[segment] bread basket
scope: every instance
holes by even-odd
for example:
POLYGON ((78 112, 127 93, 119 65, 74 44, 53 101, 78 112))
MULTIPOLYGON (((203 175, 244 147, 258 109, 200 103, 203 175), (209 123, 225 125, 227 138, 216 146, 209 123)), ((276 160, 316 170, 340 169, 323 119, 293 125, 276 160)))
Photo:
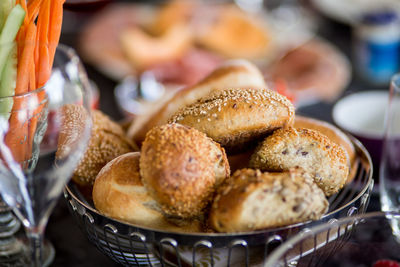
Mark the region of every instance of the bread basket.
POLYGON ((328 212, 318 221, 310 221, 279 228, 240 233, 195 233, 191 234, 185 233, 176 233, 151 229, 126 223, 109 218, 101 214, 94 208, 93 204, 87 201, 73 183, 66 186, 64 193, 70 211, 87 237, 101 251, 115 261, 126 266, 261 266, 272 250, 293 235, 307 228, 336 219, 357 214, 365 213, 373 186, 371 158, 365 148, 356 139, 351 138, 356 150, 357 161, 354 179, 349 182, 341 191, 329 198, 330 207, 328 212))

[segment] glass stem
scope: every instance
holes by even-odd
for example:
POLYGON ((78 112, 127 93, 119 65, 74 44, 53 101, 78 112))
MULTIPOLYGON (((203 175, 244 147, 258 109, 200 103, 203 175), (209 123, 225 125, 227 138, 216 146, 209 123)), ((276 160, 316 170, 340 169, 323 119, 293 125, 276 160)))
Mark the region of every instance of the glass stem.
POLYGON ((42 255, 44 227, 26 227, 26 232, 30 245, 31 263, 31 267, 38 267, 42 266, 42 255))

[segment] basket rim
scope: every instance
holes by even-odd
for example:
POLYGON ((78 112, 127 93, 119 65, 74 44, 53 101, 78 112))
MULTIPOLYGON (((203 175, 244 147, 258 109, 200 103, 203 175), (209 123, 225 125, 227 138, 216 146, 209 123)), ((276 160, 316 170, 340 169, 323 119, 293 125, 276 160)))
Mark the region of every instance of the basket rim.
POLYGON ((165 230, 151 228, 141 225, 130 223, 109 217, 101 213, 94 208, 83 201, 74 193, 69 184, 65 186, 66 193, 80 205, 91 212, 102 218, 122 225, 129 228, 135 227, 141 231, 147 231, 163 235, 173 235, 185 237, 212 238, 224 237, 231 238, 235 237, 242 238, 245 236, 251 236, 261 234, 275 233, 281 231, 289 230, 297 227, 306 225, 315 222, 322 221, 326 218, 345 209, 363 197, 368 190, 372 192, 373 182, 373 167, 372 160, 369 153, 359 140, 352 136, 347 134, 355 148, 359 159, 364 158, 364 164, 368 165, 369 169, 367 180, 356 196, 350 201, 336 209, 325 214, 318 220, 310 220, 276 228, 269 228, 245 232, 221 233, 191 232, 173 232, 165 230))

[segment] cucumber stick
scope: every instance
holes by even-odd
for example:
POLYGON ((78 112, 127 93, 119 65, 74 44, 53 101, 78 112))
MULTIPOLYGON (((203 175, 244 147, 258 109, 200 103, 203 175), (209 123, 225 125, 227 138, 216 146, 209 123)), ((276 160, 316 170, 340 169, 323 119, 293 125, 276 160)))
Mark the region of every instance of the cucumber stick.
MULTIPOLYGON (((17 69, 17 47, 15 44, 13 48, 9 55, 2 73, 1 72, 0 87, 0 97, 10 96, 14 95, 14 91, 16 83, 17 69)), ((13 99, 9 97, 0 99, 0 116, 1 116, 8 120, 9 118, 13 103, 13 99)))
MULTIPOLYGON (((0 73, 3 73, 4 67, 11 51, 12 51, 14 45, 14 41, 17 34, 22 24, 23 20, 25 16, 25 10, 19 5, 15 5, 11 10, 6 20, 2 30, 0 34, 0 73)), ((0 77, 1 80, 4 77, 0 77)))
POLYGON ((13 6, 14 8, 15 4, 15 0, 0 0, 0 33, 2 29, 9 14, 13 6))

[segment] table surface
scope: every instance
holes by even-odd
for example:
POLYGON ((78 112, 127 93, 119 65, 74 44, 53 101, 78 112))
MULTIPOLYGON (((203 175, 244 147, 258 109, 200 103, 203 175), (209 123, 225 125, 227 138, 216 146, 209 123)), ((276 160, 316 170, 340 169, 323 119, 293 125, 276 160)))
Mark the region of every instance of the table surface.
MULTIPOLYGON (((51 266, 114 266, 119 266, 104 255, 93 245, 89 242, 68 211, 66 201, 61 197, 50 218, 46 233, 46 238, 50 240, 54 246, 56 251, 55 260, 51 266)), ((317 17, 319 35, 330 41, 350 57, 351 45, 351 30, 348 26, 340 24, 323 17, 317 17)), ((95 70, 91 65, 85 65, 89 76, 98 86, 100 91, 100 109, 104 111, 116 120, 120 120, 122 116, 118 109, 114 100, 113 90, 116 83, 95 70)), ((64 27, 61 42, 76 47, 76 38, 82 26, 90 17, 92 13, 75 13, 66 11, 64 18, 64 27)), ((299 109, 298 113, 332 122, 331 111, 332 107, 332 103, 319 103, 299 109)), ((353 79, 344 94, 348 94, 355 91, 376 89, 377 88, 363 82, 353 74, 353 79)), ((379 210, 379 200, 377 195, 373 195, 370 203, 369 210, 379 210)))

